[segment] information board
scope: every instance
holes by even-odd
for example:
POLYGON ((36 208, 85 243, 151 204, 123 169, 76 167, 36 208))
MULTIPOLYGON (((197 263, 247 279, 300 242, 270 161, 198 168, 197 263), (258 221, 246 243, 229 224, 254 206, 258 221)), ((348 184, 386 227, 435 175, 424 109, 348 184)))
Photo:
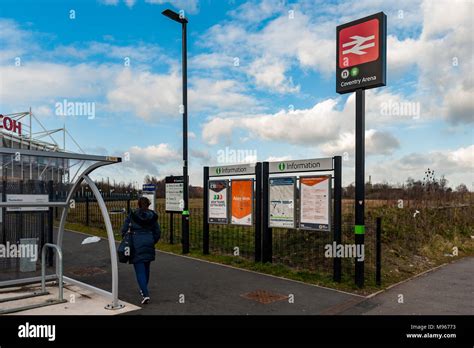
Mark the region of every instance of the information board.
POLYGON ((331 228, 330 219, 331 221, 331 210, 330 206, 331 200, 331 176, 313 176, 311 177, 300 177, 300 202, 299 227, 302 229, 306 229, 324 231, 329 231, 331 228))
POLYGON ((241 180, 232 180, 231 185, 231 224, 249 226, 251 226, 253 222, 253 192, 254 184, 253 179, 245 179, 241 180))
POLYGON ((296 182, 296 177, 280 177, 278 178, 271 178, 269 181, 269 227, 291 228, 295 228, 295 204, 296 182))
POLYGON ((228 201, 227 193, 229 185, 229 180, 215 180, 209 181, 208 196, 208 222, 218 224, 228 224, 228 208, 227 199, 228 201))
POLYGON ((182 212, 184 204, 183 197, 183 191, 184 185, 182 176, 170 176, 165 178, 165 208, 166 212, 182 212))

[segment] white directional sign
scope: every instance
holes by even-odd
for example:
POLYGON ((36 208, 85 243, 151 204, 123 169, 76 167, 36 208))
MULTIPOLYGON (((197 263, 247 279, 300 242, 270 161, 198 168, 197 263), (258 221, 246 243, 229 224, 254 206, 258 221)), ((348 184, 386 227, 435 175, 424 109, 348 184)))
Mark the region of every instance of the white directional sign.
POLYGON ((182 212, 183 208, 183 194, 184 190, 183 177, 181 176, 177 177, 171 176, 165 178, 165 210, 168 212, 182 212))
POLYGON ((286 173, 297 172, 314 171, 333 170, 333 158, 321 158, 319 159, 298 160, 294 161, 290 160, 289 161, 271 162, 269 164, 269 173, 286 173))
MULTIPOLYGON (((6 202, 11 203, 48 203, 49 199, 48 195, 36 194, 6 194, 6 202)), ((30 207, 24 206, 26 207, 13 207, 7 208, 7 211, 47 211, 50 209, 47 207, 30 207)))
POLYGON ((154 184, 143 184, 142 189, 142 194, 141 196, 146 198, 150 201, 151 205, 150 205, 149 209, 154 210, 156 210, 156 185, 154 184))

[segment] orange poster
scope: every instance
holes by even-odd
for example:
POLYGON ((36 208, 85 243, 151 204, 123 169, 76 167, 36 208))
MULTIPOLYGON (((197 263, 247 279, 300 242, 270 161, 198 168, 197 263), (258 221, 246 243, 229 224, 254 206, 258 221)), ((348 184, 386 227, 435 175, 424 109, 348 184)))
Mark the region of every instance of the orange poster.
POLYGON ((231 188, 231 223, 239 225, 245 225, 252 226, 252 217, 253 195, 253 180, 233 180, 231 188))

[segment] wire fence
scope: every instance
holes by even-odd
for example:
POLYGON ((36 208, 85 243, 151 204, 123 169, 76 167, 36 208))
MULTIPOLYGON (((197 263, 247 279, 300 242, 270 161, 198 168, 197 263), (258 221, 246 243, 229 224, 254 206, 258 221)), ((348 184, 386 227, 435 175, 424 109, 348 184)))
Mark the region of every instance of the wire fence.
MULTIPOLYGON (((40 210, 22 208, 21 210, 16 209, 0 208, 0 242, 5 250, 12 250, 12 245, 19 245, 22 239, 36 239, 37 250, 41 250, 42 246, 47 242, 51 242, 52 236, 52 211, 48 208, 40 210)), ((7 195, 17 195, 36 194, 49 195, 50 189, 49 182, 32 180, 30 181, 7 181, 3 180, 0 186, 0 196, 2 201, 6 201, 7 195)), ((16 257, 5 257, 0 257, 0 267, 4 277, 7 273, 14 272, 19 272, 20 258, 16 257)))
MULTIPOLYGON (((333 258, 326 254, 328 246, 333 247, 333 232, 273 228, 273 254, 272 263, 281 264, 297 270, 316 272, 328 276, 332 276, 333 270, 333 258)), ((211 254, 238 256, 248 260, 255 260, 255 227, 245 226, 210 224, 209 247, 211 254)), ((105 226, 97 202, 91 198, 86 199, 78 198, 75 202, 75 208, 70 209, 67 221, 103 229, 105 226)), ((167 213, 163 202, 158 202, 156 208, 162 232, 161 237, 161 243, 176 244, 181 244, 181 214, 175 213, 167 213)), ((136 207, 136 200, 132 198, 125 199, 121 198, 104 197, 108 211, 113 213, 110 216, 114 232, 118 234, 129 209, 136 207)), ((366 223, 365 245, 364 252, 366 277, 375 278, 375 219, 369 219, 366 223)), ((203 217, 203 207, 190 208, 190 250, 201 251, 203 243, 202 225, 203 217)), ((342 244, 354 244, 354 232, 353 215, 347 214, 342 225, 342 244)), ((346 257, 341 260, 343 277, 352 277, 354 273, 354 257, 346 257)))
MULTIPOLYGON (((474 234, 473 227, 474 206, 470 204, 460 204, 448 207, 417 205, 400 210, 395 201, 390 204, 373 207, 366 212, 364 257, 365 265, 365 279, 369 282, 375 279, 376 263, 376 217, 384 216, 382 227, 383 250, 398 244, 397 253, 417 254, 419 248, 436 241, 439 236, 449 236, 455 233, 474 234)), ((272 233, 272 262, 290 267, 295 270, 312 272, 327 276, 332 276, 334 258, 327 255, 328 247, 333 245, 333 236, 331 232, 273 228, 272 233)), ((51 217, 60 218, 61 208, 43 211, 12 212, 2 208, 2 219, 0 231, 0 242, 4 245, 7 241, 18 243, 21 238, 37 238, 40 247, 49 240, 49 232, 52 225, 51 217)), ((209 247, 211 254, 237 256, 251 261, 255 260, 255 226, 218 225, 210 224, 209 247)), ((99 206, 94 197, 82 192, 74 194, 74 204, 70 206, 67 222, 80 224, 86 227, 105 229, 104 221, 99 206)), ((65 201, 66 195, 60 193, 63 188, 62 184, 39 182, 8 182, 4 181, 0 189, 4 201, 7 194, 46 194, 54 201, 65 201)), ((105 194, 104 198, 114 231, 118 235, 128 211, 137 206, 137 197, 129 194, 105 194)), ((164 200, 158 199, 156 208, 162 232, 161 243, 174 244, 181 244, 181 215, 177 213, 166 213, 164 200)), ((202 200, 193 200, 190 209, 190 250, 201 251, 203 246, 203 215, 202 200)), ((342 245, 351 247, 355 244, 354 231, 354 205, 346 200, 343 205, 342 236, 342 245)), ((340 258, 343 278, 353 278, 354 274, 356 255, 340 258)), ((18 260, 5 258, 0 261, 0 269, 18 269, 18 260)))
MULTIPOLYGON (((399 254, 413 255, 422 254, 421 247, 435 243, 440 236, 445 236, 447 240, 455 233, 469 231, 473 234, 474 205, 466 203, 444 206, 416 205, 414 201, 403 209, 397 208, 397 200, 384 205, 377 201, 366 213, 364 256, 366 283, 372 283, 375 278, 376 266, 376 217, 383 216, 382 235, 385 252, 395 252, 399 254)), ((273 228, 272 233, 272 263, 287 266, 298 271, 312 272, 328 277, 332 276, 334 258, 327 255, 328 249, 333 247, 333 234, 329 232, 273 228)), ((45 211, 9 211, 2 207, 0 230, 0 243, 19 243, 21 238, 36 238, 40 249, 50 238, 53 218, 60 219, 61 208, 52 208, 45 211)), ((209 249, 211 254, 237 256, 251 261, 255 260, 255 226, 217 225, 211 223, 209 233, 209 249)), ((105 230, 104 220, 96 200, 90 193, 79 191, 74 196, 66 221, 105 230)), ((0 190, 4 202, 8 194, 44 194, 54 201, 66 201, 64 183, 33 181, 3 181, 0 190)), ((130 194, 116 193, 103 195, 115 234, 119 234, 127 213, 137 206, 137 197, 130 194)), ((181 214, 177 213, 172 214, 165 211, 165 201, 158 198, 156 207, 162 232, 161 243, 174 244, 181 244, 181 214)), ((201 251, 203 246, 203 208, 201 199, 193 199, 190 205, 190 250, 201 251)), ((354 207, 351 201, 345 200, 343 205, 342 236, 341 245, 349 248, 354 247, 354 207)), ((343 278, 353 279, 357 250, 352 250, 353 256, 341 258, 341 269, 343 278)), ((0 270, 18 270, 19 264, 18 259, 4 258, 0 261, 0 270)))

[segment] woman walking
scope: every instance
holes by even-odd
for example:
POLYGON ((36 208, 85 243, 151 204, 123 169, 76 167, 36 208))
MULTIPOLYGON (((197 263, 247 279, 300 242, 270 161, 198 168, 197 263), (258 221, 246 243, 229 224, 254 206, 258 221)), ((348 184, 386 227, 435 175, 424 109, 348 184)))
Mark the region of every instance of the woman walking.
POLYGON ((148 288, 148 284, 150 276, 150 263, 155 260, 155 245, 160 238, 161 232, 158 220, 158 215, 152 210, 148 209, 150 205, 150 201, 145 197, 140 197, 138 201, 138 209, 132 211, 128 217, 126 218, 121 231, 122 237, 127 233, 131 233, 133 242, 130 261, 134 266, 137 281, 140 289, 140 293, 142 297, 141 303, 145 304, 149 303, 150 299, 148 288))

